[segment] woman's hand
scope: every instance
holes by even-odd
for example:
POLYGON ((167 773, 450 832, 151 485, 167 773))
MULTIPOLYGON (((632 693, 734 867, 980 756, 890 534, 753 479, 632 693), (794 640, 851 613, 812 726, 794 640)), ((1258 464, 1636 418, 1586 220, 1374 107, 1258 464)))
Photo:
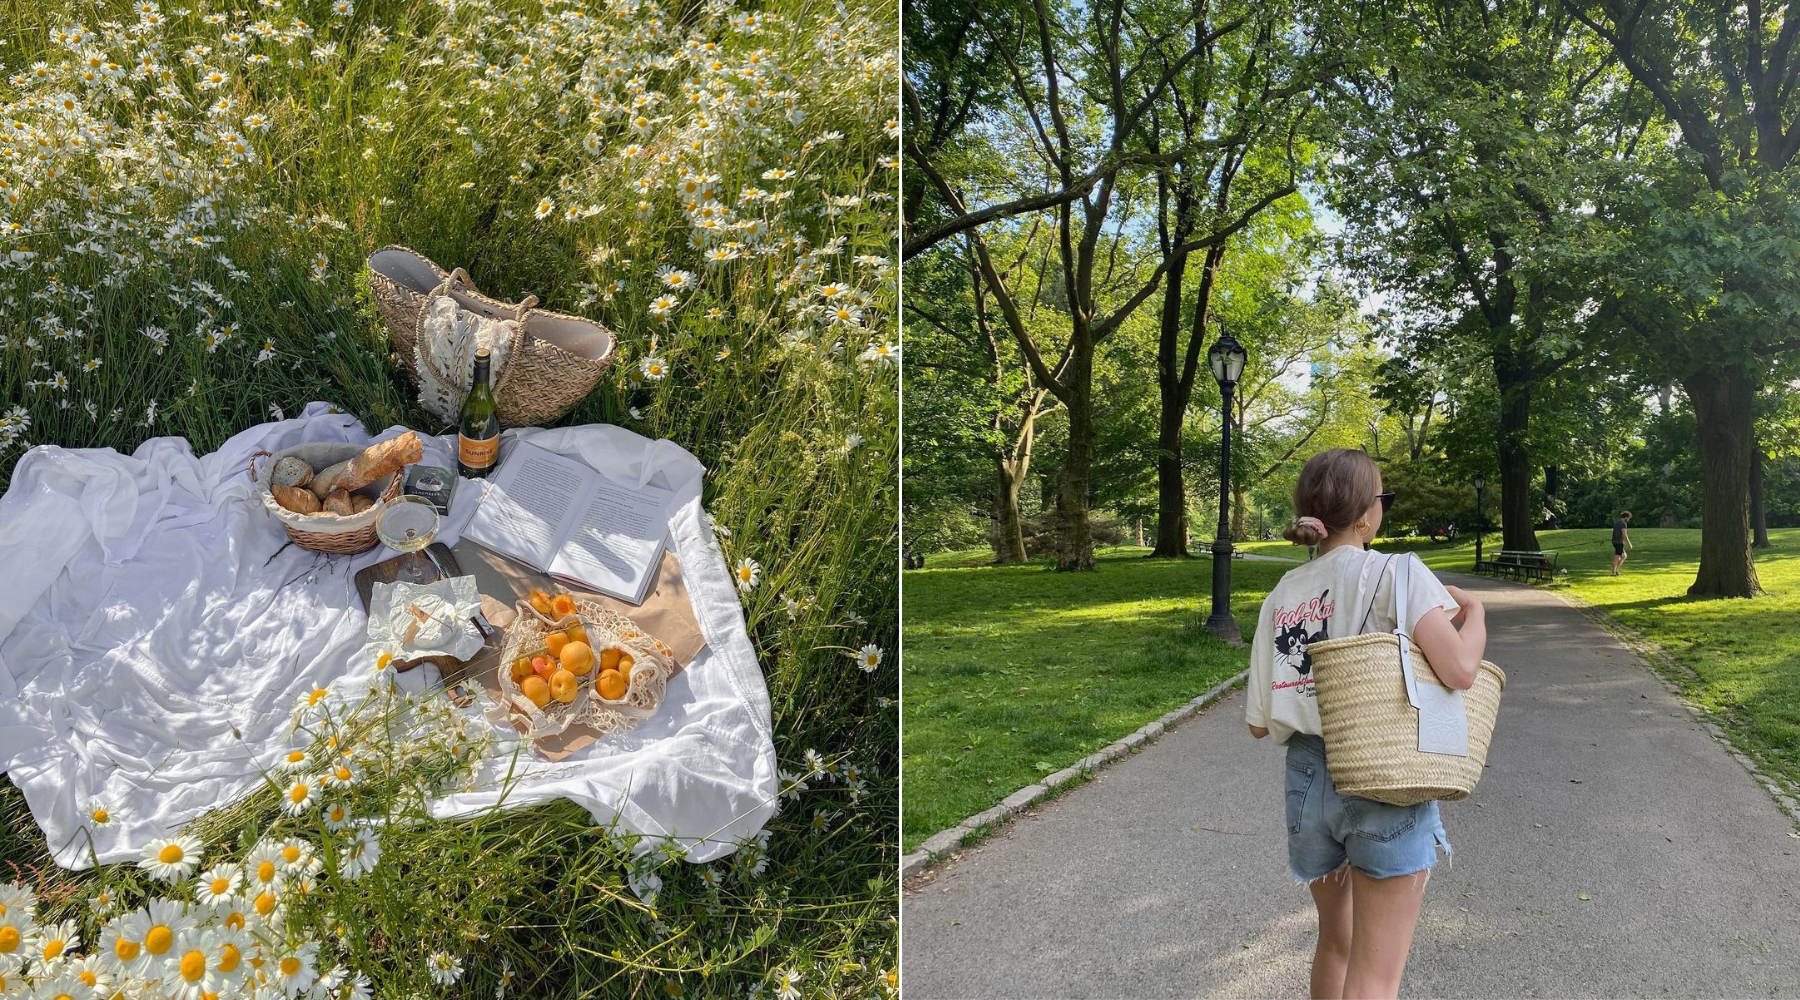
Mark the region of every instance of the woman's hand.
POLYGON ((1458 605, 1458 610, 1450 619, 1452 625, 1460 627, 1467 621, 1471 613, 1484 617, 1485 613, 1485 607, 1479 600, 1458 587, 1446 585, 1446 590, 1458 605))
POLYGON ((1253 737, 1260 739, 1265 738, 1269 733, 1269 729, 1259 726, 1251 725, 1248 727, 1253 737))

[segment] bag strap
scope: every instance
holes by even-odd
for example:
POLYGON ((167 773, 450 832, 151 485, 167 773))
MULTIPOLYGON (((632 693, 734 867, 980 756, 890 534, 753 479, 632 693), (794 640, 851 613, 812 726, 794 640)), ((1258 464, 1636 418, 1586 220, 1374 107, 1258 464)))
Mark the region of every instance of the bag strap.
POLYGON ((1394 597, 1394 615, 1396 624, 1393 633, 1396 639, 1403 678, 1409 702, 1415 708, 1420 708, 1415 669, 1410 655, 1411 639, 1406 627, 1405 616, 1408 607, 1407 592, 1407 581, 1409 574, 1410 558, 1402 556, 1402 564, 1395 576, 1394 597))
POLYGON ((1377 574, 1377 578, 1374 586, 1371 590, 1369 604, 1357 628, 1357 635, 1365 632, 1369 618, 1372 613, 1373 607, 1379 587, 1380 581, 1390 567, 1395 556, 1390 554, 1382 565, 1382 570, 1377 574))

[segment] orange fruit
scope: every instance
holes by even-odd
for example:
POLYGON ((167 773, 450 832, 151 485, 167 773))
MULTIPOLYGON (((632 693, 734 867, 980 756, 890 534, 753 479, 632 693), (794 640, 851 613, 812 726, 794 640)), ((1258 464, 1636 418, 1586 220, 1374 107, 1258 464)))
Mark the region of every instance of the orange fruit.
POLYGON ((600 652, 600 665, 602 670, 617 670, 623 651, 616 647, 607 647, 600 652))
POLYGON ((549 656, 539 655, 532 658, 531 665, 534 672, 541 678, 547 681, 556 668, 554 661, 549 656))
POLYGON ((525 679, 520 685, 522 693, 535 705, 540 708, 548 704, 551 698, 551 691, 549 683, 542 677, 534 675, 525 679))
POLYGON ((617 700, 624 697, 628 689, 628 684, 625 678, 617 671, 602 671, 596 683, 596 691, 604 698, 611 700, 617 700))
POLYGON ((545 638, 546 645, 550 655, 555 656, 560 654, 565 644, 569 642, 569 638, 564 632, 551 632, 545 638))
POLYGON ((562 666, 576 674, 585 675, 593 668, 594 658, 591 648, 585 642, 569 642, 561 648, 560 659, 562 666))
POLYGON ((551 602, 552 612, 560 618, 575 613, 575 603, 573 597, 566 593, 555 595, 551 602))
POLYGON ((627 653, 621 655, 618 667, 618 670, 624 677, 629 678, 635 662, 633 657, 627 653))
POLYGON ((511 663, 511 678, 514 683, 518 683, 527 677, 532 676, 533 672, 531 661, 526 657, 518 657, 511 663))
POLYGON ((566 631, 569 641, 576 642, 587 642, 588 638, 582 625, 577 624, 568 628, 566 631))
POLYGON ((549 683, 549 690, 552 697, 559 702, 566 704, 574 701, 577 695, 579 682, 574 674, 567 670, 557 670, 552 676, 549 683))

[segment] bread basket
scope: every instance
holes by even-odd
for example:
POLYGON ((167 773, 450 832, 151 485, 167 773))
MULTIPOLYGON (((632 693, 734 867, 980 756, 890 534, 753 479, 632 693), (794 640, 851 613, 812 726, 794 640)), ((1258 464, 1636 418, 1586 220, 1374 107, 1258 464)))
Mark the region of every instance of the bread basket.
POLYGON ((316 470, 323 470, 336 463, 350 459, 364 451, 365 445, 341 442, 314 442, 272 452, 256 451, 249 459, 250 474, 265 509, 282 524, 291 542, 308 550, 336 554, 354 554, 369 550, 378 543, 377 526, 387 504, 401 496, 404 470, 394 472, 352 492, 370 497, 375 502, 369 509, 353 515, 304 514, 284 508, 273 496, 269 479, 276 462, 288 456, 298 457, 316 470), (257 459, 266 457, 259 470, 257 459))

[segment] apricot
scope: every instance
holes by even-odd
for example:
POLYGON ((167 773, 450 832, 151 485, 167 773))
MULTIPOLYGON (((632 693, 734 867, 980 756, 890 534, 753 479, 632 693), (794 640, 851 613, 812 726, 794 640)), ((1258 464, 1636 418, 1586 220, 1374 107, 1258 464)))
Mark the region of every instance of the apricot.
POLYGON ((566 593, 555 595, 551 602, 552 613, 560 619, 575 613, 575 602, 572 596, 566 593))
POLYGON ((562 632, 552 632, 546 635, 545 642, 550 656, 556 656, 560 654, 564 646, 570 641, 568 636, 562 632))
POLYGON ((602 670, 617 670, 620 659, 623 651, 616 647, 607 647, 600 652, 600 666, 602 670))
POLYGON ((529 595, 529 602, 532 607, 541 614, 547 616, 552 614, 552 604, 549 596, 536 588, 532 588, 529 595))
POLYGON ((580 623, 569 627, 566 631, 569 641, 574 642, 589 642, 584 628, 580 623))
POLYGON ((521 656, 512 661, 510 676, 514 683, 522 682, 525 678, 534 675, 530 658, 521 656))
POLYGON ((552 676, 549 683, 551 696, 558 702, 566 704, 573 702, 577 696, 579 683, 575 674, 567 670, 557 670, 552 676))
POLYGON ((532 668, 536 675, 547 681, 556 669, 556 665, 550 657, 543 655, 539 655, 532 658, 531 663, 532 668))
POLYGON ((624 697, 628 689, 628 682, 618 671, 602 671, 599 675, 596 685, 596 691, 604 698, 608 700, 618 700, 624 697))
POLYGON ((535 705, 540 708, 548 704, 551 698, 551 689, 549 683, 543 678, 535 675, 525 679, 520 685, 522 693, 535 705))
POLYGON ((579 675, 585 675, 593 668, 594 658, 591 648, 585 642, 570 642, 563 647, 560 654, 560 661, 563 667, 579 675))
POLYGON ((618 670, 624 677, 629 678, 635 662, 634 658, 628 653, 621 654, 619 662, 618 670))

